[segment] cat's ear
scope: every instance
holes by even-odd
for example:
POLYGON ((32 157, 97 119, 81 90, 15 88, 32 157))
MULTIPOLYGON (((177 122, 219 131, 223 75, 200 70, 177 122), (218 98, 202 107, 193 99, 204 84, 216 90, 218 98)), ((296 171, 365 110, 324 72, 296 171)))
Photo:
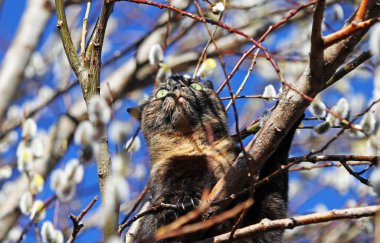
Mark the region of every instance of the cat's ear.
POLYGON ((142 106, 138 106, 136 107, 132 107, 127 109, 127 111, 130 115, 136 119, 136 120, 141 121, 141 118, 142 106))
POLYGON ((212 90, 214 90, 214 88, 213 83, 209 80, 207 80, 204 82, 204 86, 212 90))

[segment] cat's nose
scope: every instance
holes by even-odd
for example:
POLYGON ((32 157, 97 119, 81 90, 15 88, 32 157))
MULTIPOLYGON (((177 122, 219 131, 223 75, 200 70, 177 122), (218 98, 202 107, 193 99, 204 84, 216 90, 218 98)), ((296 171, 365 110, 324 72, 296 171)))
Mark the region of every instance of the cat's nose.
POLYGON ((177 83, 174 85, 174 89, 179 89, 183 87, 185 87, 185 85, 181 83, 177 83))

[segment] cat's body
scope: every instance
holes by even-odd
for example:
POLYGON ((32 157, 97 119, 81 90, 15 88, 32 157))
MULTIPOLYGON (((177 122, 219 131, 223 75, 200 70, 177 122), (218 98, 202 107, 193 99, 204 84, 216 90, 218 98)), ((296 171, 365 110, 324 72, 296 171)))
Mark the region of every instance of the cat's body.
MULTIPOLYGON (((142 242, 152 242, 155 231, 161 226, 168 224, 198 205, 202 192, 206 189, 211 189, 230 167, 236 158, 239 151, 232 137, 228 133, 226 112, 214 91, 211 82, 200 83, 195 80, 181 76, 174 76, 158 85, 149 101, 141 109, 141 127, 149 148, 152 165, 150 185, 151 202, 153 205, 161 203, 172 204, 182 206, 180 210, 166 209, 142 218, 141 227, 135 239, 142 242)), ((287 204, 288 176, 284 174, 257 191, 255 195, 255 203, 243 224, 247 225, 258 222, 264 218, 274 219, 286 217, 287 204)), ((272 156, 271 160, 262 171, 262 177, 271 173, 287 160, 289 148, 294 131, 292 131, 272 156)), ((254 242, 277 242, 281 241, 282 232, 278 231, 273 233, 265 233, 253 238, 254 242)), ((230 230, 224 224, 223 230, 230 230)), ((213 230, 213 233, 223 233, 213 230)))

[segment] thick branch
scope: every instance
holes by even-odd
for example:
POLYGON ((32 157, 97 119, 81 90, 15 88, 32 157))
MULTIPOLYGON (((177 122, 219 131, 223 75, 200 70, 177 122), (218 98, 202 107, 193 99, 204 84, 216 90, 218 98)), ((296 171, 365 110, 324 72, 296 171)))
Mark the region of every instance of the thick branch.
POLYGON ((45 30, 52 13, 52 8, 48 6, 45 0, 37 0, 33 1, 28 1, 25 11, 23 15, 17 32, 15 37, 7 51, 2 61, 0 73, 0 119, 3 118, 8 107, 11 103, 19 86, 23 80, 23 75, 32 54, 38 44, 42 34, 45 30))
POLYGON ((310 62, 311 81, 315 83, 322 83, 324 80, 323 74, 324 62, 324 48, 322 36, 322 26, 323 18, 325 7, 325 0, 318 0, 314 11, 312 28, 311 37, 310 62))
POLYGON ((95 95, 100 93, 100 84, 101 62, 101 55, 104 39, 104 37, 108 21, 109 18, 113 10, 114 3, 107 3, 106 0, 102 7, 101 13, 94 30, 94 32, 90 40, 88 48, 86 54, 85 66, 88 67, 89 74, 88 77, 88 81, 85 87, 84 97, 87 102, 95 95))

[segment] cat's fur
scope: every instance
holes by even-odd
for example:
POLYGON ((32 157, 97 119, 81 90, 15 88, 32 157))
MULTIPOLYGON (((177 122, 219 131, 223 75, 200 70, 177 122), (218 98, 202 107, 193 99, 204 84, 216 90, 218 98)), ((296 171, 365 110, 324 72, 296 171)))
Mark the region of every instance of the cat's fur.
MULTIPOLYGON (((212 83, 208 81, 202 83, 192 79, 181 76, 174 76, 158 84, 148 102, 141 106, 141 128, 148 145, 152 164, 150 186, 151 204, 165 203, 185 206, 181 210, 164 210, 142 217, 141 227, 135 239, 142 242, 152 242, 155 231, 161 226, 168 224, 195 207, 199 202, 202 192, 206 189, 211 189, 229 168, 237 156, 239 151, 232 137, 228 134, 227 117, 222 104, 213 90, 212 83), (165 89, 169 92, 164 98, 155 97, 160 89, 165 89), (195 90, 190 85, 195 82, 201 86, 201 90, 195 90)), ((254 204, 242 225, 243 226, 258 222, 263 218, 276 219, 286 217, 288 184, 288 174, 283 174, 256 191, 254 204)), ((277 169, 280 165, 286 163, 291 142, 295 128, 287 136, 262 170, 262 178, 277 169)), ((282 231, 272 231, 274 232, 263 233, 253 238, 253 242, 280 242, 282 237, 282 231)))

